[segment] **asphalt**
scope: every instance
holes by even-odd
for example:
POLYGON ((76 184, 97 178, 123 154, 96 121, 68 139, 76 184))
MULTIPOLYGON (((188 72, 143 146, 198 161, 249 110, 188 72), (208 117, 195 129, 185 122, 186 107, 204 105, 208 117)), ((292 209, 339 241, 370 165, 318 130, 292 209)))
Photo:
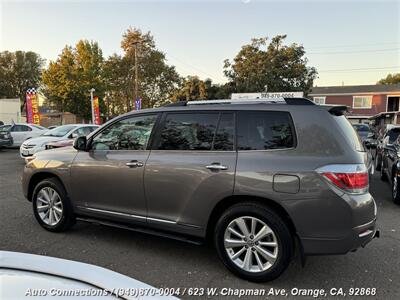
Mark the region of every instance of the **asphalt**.
MULTIPOLYGON (((51 256, 88 263, 104 267, 131 277, 157 287, 180 288, 198 288, 198 294, 202 293, 202 288, 217 288, 219 292, 222 288, 243 289, 285 289, 288 296, 282 298, 311 299, 313 296, 300 296, 294 297, 291 293, 292 289, 325 289, 327 293, 326 300, 333 297, 328 293, 332 288, 343 289, 347 299, 400 299, 400 207, 391 202, 389 184, 381 181, 377 175, 372 178, 371 191, 378 204, 378 226, 381 231, 381 237, 354 253, 338 256, 318 256, 308 257, 304 269, 299 260, 295 259, 281 277, 270 283, 256 284, 242 280, 232 275, 220 262, 212 246, 198 246, 181 242, 120 229, 80 222, 70 231, 63 233, 51 233, 41 228, 34 218, 31 205, 24 197, 21 190, 20 179, 24 163, 19 157, 16 149, 2 149, 0 153, 0 250, 14 251, 51 256), (349 288, 376 288, 376 296, 348 296, 349 288)), ((220 296, 211 298, 230 299, 220 296)), ((197 298, 205 298, 204 295, 197 298)))

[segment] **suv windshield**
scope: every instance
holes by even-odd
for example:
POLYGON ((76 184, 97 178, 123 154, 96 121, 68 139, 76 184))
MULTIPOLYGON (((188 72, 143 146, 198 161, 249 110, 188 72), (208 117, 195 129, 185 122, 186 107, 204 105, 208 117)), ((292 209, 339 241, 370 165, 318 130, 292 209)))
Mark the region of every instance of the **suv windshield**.
POLYGON ((342 115, 343 116, 334 116, 334 119, 341 129, 347 140, 349 144, 353 146, 356 151, 360 151, 363 152, 365 151, 362 143, 359 136, 351 124, 346 117, 342 115))
POLYGON ((49 131, 42 135, 45 136, 61 137, 67 134, 68 132, 77 127, 78 126, 70 125, 65 125, 53 129, 49 131))

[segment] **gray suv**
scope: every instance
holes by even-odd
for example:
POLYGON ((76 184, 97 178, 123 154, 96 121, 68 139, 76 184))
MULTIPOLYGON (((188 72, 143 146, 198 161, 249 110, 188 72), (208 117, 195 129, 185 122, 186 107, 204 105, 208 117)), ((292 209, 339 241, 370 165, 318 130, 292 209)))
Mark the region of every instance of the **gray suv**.
POLYGON ((133 112, 115 118, 87 137, 79 137, 72 147, 39 152, 24 168, 23 189, 26 198, 32 202, 34 215, 41 226, 50 231, 63 231, 73 225, 76 219, 141 231, 197 243, 208 240, 213 242, 222 261, 228 269, 240 277, 253 281, 266 281, 275 279, 285 270, 297 251, 303 259, 306 255, 343 254, 365 245, 375 236, 376 206, 373 198, 368 192, 369 178, 366 166, 367 155, 356 133, 343 114, 347 107, 326 107, 315 105, 307 99, 281 99, 269 100, 224 100, 181 102, 164 107, 133 112))

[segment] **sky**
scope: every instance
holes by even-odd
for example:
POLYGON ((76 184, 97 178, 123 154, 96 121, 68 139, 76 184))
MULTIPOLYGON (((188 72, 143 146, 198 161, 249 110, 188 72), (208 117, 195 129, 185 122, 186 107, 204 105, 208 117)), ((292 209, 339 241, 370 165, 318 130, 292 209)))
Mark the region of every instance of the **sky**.
POLYGON ((183 76, 196 75, 203 79, 210 78, 216 83, 222 83, 227 81, 223 73, 223 63, 225 59, 233 59, 243 45, 248 44, 253 37, 272 37, 278 34, 287 34, 287 43, 298 43, 305 47, 308 65, 316 67, 319 74, 315 86, 342 85, 374 84, 389 73, 400 72, 400 0, 394 1, 315 1, 260 1, 248 0, 216 1, 96 1, 21 1, 0 0, 0 51, 11 51, 20 50, 37 52, 48 61, 56 59, 65 45, 75 45, 79 39, 97 40, 105 58, 114 53, 122 53, 120 46, 122 35, 130 26, 139 28, 145 32, 150 31, 155 39, 157 48, 165 53, 169 64, 176 66, 177 71, 183 76))

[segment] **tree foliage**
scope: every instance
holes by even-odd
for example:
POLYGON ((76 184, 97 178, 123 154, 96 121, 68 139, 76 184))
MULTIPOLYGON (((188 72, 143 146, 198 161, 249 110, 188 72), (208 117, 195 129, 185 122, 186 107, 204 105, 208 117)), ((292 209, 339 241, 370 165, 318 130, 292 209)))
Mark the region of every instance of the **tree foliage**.
POLYGON ((121 47, 124 51, 123 57, 115 54, 108 59, 105 64, 105 75, 107 86, 111 94, 111 110, 115 109, 115 113, 120 113, 122 108, 126 111, 132 110, 132 104, 135 97, 135 68, 137 65, 138 71, 138 97, 142 98, 142 107, 147 108, 161 105, 169 99, 178 87, 181 79, 173 66, 167 65, 165 54, 157 49, 155 43, 154 39, 150 32, 142 33, 139 29, 133 28, 129 28, 124 34, 121 43, 121 47))
POLYGON ((44 61, 38 54, 30 51, 29 52, 19 51, 13 52, 5 51, 0 53, 0 97, 9 98, 20 98, 22 103, 24 103, 26 91, 29 88, 38 88, 40 83, 41 71, 44 61))
POLYGON ((387 85, 392 84, 399 84, 400 82, 400 73, 396 73, 392 74, 389 74, 384 78, 378 81, 377 84, 387 85))
POLYGON ((273 38, 269 44, 267 37, 252 39, 250 44, 244 45, 232 61, 225 60, 224 69, 224 73, 228 77, 230 87, 236 92, 259 92, 264 91, 267 85, 269 92, 294 91, 302 91, 306 92, 310 90, 317 75, 316 68, 307 66, 308 60, 305 56, 305 51, 303 46, 294 43, 288 46, 283 44, 287 35, 278 35, 273 38))
MULTIPOLYGON (((43 71, 42 78, 44 95, 58 107, 62 111, 67 111, 87 119, 91 118, 90 88, 95 88, 95 94, 102 100, 105 92, 105 86, 102 74, 103 66, 103 59, 102 52, 97 43, 84 40, 80 40, 75 47, 66 46, 55 62, 51 62, 46 70, 43 71)), ((100 101, 101 106, 105 105, 100 101)))

